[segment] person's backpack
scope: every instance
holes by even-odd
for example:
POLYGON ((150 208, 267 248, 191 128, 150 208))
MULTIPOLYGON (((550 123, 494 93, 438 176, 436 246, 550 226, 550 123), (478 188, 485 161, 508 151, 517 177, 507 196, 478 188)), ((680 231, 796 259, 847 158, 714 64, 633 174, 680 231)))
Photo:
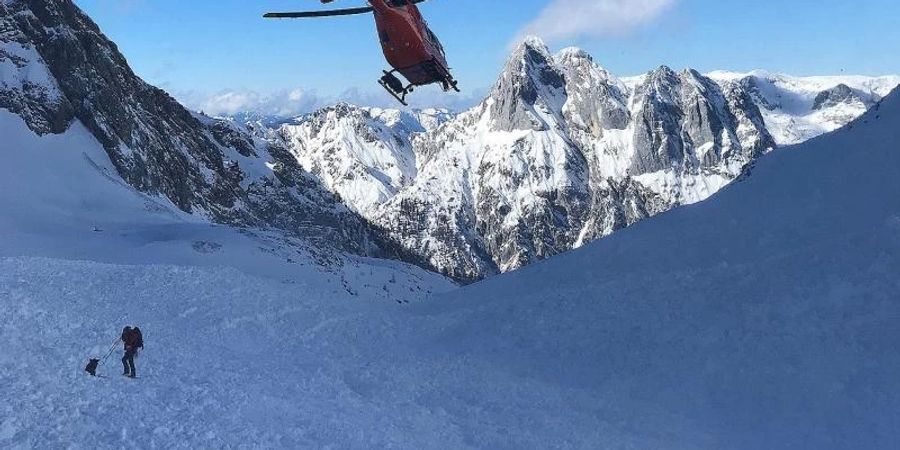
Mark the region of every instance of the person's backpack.
POLYGON ((141 331, 139 327, 134 327, 132 330, 133 335, 134 333, 136 343, 137 343, 136 347, 142 349, 143 349, 143 339, 141 331))

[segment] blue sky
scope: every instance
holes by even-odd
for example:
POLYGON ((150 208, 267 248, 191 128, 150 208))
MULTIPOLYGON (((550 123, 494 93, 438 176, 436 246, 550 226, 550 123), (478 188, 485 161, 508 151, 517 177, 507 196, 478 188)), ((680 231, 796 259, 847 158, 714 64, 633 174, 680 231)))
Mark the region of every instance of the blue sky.
MULTIPOLYGON (((419 107, 434 103, 459 108, 474 102, 492 84, 509 52, 510 43, 526 32, 543 36, 554 50, 573 44, 593 53, 597 62, 617 75, 634 75, 664 64, 677 68, 692 67, 702 71, 721 69, 743 71, 759 68, 799 75, 854 73, 871 75, 900 74, 900 27, 896 26, 900 5, 896 0, 865 0, 857 2, 830 0, 749 1, 695 0, 434 0, 419 6, 443 42, 464 92, 453 96, 440 95, 436 90, 418 93, 419 107)), ((231 109, 269 109, 273 112, 295 112, 340 98, 364 103, 390 104, 374 81, 386 66, 376 39, 372 17, 362 16, 317 20, 265 21, 260 16, 265 11, 320 9, 315 0, 220 0, 212 3, 187 0, 75 0, 118 45, 139 75, 168 90, 191 106, 227 112, 231 109)), ((331 5, 356 6, 363 1, 341 0, 331 5)))

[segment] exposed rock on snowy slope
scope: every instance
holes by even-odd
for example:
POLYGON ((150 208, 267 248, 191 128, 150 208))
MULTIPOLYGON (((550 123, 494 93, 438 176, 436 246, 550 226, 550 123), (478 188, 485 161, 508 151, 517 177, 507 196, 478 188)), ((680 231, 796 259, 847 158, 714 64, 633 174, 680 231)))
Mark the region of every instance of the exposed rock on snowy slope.
POLYGON ((296 119, 293 123, 285 124, 269 135, 272 139, 288 148, 302 167, 318 177, 331 191, 337 193, 349 207, 364 215, 369 214, 416 178, 417 170, 411 142, 412 134, 425 131, 418 119, 407 113, 396 110, 383 110, 371 108, 361 108, 342 103, 296 119))
POLYGON ((72 108, 62 95, 52 75, 47 68, 30 39, 21 31, 4 3, 0 3, 0 59, 0 108, 4 108, 28 118, 33 129, 39 133, 59 133, 66 129, 72 116, 72 108))
POLYGON ((288 149, 303 168, 317 176, 329 190, 339 195, 347 206, 369 219, 376 217, 378 207, 409 185, 418 175, 412 141, 416 135, 438 127, 455 116, 445 109, 404 110, 360 107, 345 103, 340 103, 274 126, 256 127, 257 135, 288 149))
POLYGON ((69 0, 9 0, 0 4, 0 106, 20 115, 35 133, 61 133, 77 120, 86 126, 106 150, 119 175, 132 186, 145 193, 165 197, 183 210, 221 223, 262 228, 275 228, 361 254, 398 255, 393 246, 343 205, 313 177, 302 169, 284 147, 255 138, 235 124, 192 114, 164 92, 144 82, 134 74, 114 44, 69 0))
POLYGON ((724 85, 737 84, 749 92, 762 112, 769 130, 779 145, 795 144, 841 127, 858 117, 900 84, 900 76, 867 77, 857 76, 810 77, 796 77, 759 71, 749 73, 715 72, 708 75, 724 85))

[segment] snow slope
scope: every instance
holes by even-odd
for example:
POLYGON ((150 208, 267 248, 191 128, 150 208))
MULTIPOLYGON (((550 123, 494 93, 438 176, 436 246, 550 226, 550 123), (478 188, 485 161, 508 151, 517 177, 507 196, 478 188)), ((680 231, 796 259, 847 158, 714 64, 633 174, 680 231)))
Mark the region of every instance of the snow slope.
MULTIPOLYGON (((0 157, 5 163, 0 172, 0 256, 21 256, 87 260, 121 264, 177 264, 236 267, 243 271, 277 278, 330 277, 352 267, 365 266, 367 271, 383 272, 382 277, 403 277, 396 272, 408 274, 403 290, 421 283, 423 289, 453 287, 441 278, 403 264, 347 255, 312 239, 303 240, 289 237, 277 231, 221 226, 180 210, 164 196, 149 196, 134 189, 120 178, 102 147, 86 128, 77 121, 63 134, 38 136, 31 132, 19 116, 0 109, 0 135, 4 136, 4 144, 0 149, 0 157)), ((381 298, 393 298, 386 288, 381 298)), ((359 291, 361 284, 348 290, 359 291)))
MULTIPOLYGON (((511 377, 556 387, 560 393, 571 393, 570 408, 563 416, 567 425, 582 424, 582 437, 597 429, 596 441, 569 441, 563 445, 583 448, 890 449, 900 440, 900 353, 898 349, 900 302, 900 96, 898 91, 850 127, 760 159, 751 174, 707 201, 660 215, 584 248, 459 291, 430 306, 429 315, 438 311, 455 324, 444 327, 435 340, 452 357, 483 364, 511 377)), ((560 432, 566 425, 544 422, 542 430, 560 432)))
MULTIPOLYGON (((273 366, 252 355, 269 355, 302 345, 302 339, 313 339, 318 329, 341 325, 343 315, 353 319, 366 311, 420 300, 426 295, 455 288, 448 280, 410 265, 343 254, 327 245, 285 237, 282 233, 219 226, 180 210, 165 197, 142 194, 119 177, 104 148, 77 119, 64 133, 37 136, 20 117, 0 108, 0 160, 0 271, 0 349, 0 448, 158 446, 166 448, 239 445, 242 441, 272 448, 283 445, 279 413, 246 400, 278 396, 297 381, 288 375, 279 383, 264 376, 268 373, 284 376, 297 368, 273 366), (138 323, 148 330, 148 349, 139 362, 142 391, 117 383, 115 357, 100 370, 107 378, 87 379, 81 371, 87 357, 102 355, 124 323, 138 323), (248 414, 274 426, 241 427, 248 414), (259 391, 232 382, 238 375, 257 381, 259 391), (127 403, 141 419, 120 416, 127 403)), ((334 391, 316 389, 325 402, 334 391)))
POLYGON ((392 303, 359 301, 312 279, 291 281, 215 265, 127 265, 18 256, 0 259, 0 346, 0 447, 95 447, 440 448, 893 449, 900 438, 900 354, 896 319, 900 314, 900 96, 896 93, 850 127, 760 159, 751 174, 702 203, 665 213, 575 251, 487 281, 403 307, 392 303), (93 379, 79 373, 88 355, 98 353, 122 323, 142 324, 148 347, 137 363, 143 378, 134 382, 115 377, 116 364, 101 370, 111 378, 93 379))

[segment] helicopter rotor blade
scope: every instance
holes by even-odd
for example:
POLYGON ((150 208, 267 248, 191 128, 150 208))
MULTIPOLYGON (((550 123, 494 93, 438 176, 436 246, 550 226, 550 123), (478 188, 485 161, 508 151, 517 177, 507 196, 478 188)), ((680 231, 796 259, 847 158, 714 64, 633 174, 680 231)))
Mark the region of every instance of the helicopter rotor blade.
POLYGON ((358 8, 354 8, 334 10, 319 11, 297 12, 268 13, 263 16, 265 18, 311 18, 337 16, 356 15, 370 13, 375 10, 371 7, 362 7, 358 8))
MULTIPOLYGON (((270 13, 264 14, 264 18, 310 18, 339 16, 365 14, 373 12, 375 8, 369 7, 360 7, 358 8, 353 8, 321 11, 293 12, 270 13)), ((408 4, 416 5, 427 0, 407 0, 408 4)), ((330 3, 335 0, 322 0, 322 3, 330 3)))

